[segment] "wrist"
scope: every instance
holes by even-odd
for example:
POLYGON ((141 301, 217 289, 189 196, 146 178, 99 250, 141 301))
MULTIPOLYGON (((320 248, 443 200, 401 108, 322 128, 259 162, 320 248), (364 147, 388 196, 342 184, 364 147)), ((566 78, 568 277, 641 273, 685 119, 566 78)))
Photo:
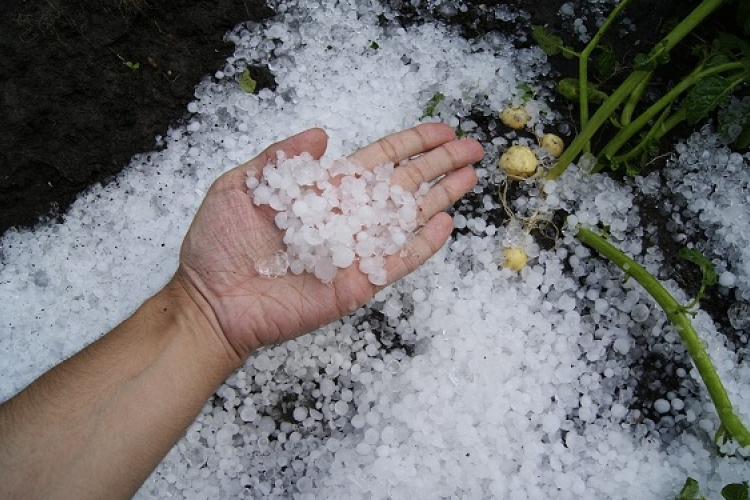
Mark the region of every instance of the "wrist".
POLYGON ((224 366, 227 371, 227 375, 239 367, 245 360, 247 356, 239 353, 227 339, 213 309, 202 293, 180 269, 173 278, 161 292, 172 306, 174 313, 174 320, 178 329, 183 332, 192 339, 194 343, 206 356, 210 356, 212 361, 216 361, 219 367, 224 366))

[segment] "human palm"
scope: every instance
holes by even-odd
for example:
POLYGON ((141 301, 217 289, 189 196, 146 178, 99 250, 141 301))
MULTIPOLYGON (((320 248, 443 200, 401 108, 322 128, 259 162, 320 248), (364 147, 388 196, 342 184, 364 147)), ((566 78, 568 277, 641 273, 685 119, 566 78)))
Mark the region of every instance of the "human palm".
MULTIPOLYGON (((247 192, 246 181, 248 172, 259 174, 268 161, 275 161, 277 151, 283 151, 288 157, 307 152, 317 159, 325 152, 327 141, 325 133, 319 129, 311 129, 270 147, 254 159, 222 175, 210 189, 184 241, 177 274, 216 331, 243 359, 256 348, 296 337, 351 312, 369 300, 381 287, 373 285, 356 264, 340 271, 332 283, 324 283, 308 273, 270 278, 259 275, 257 265, 284 250, 283 234, 274 223, 275 211, 267 206, 256 206, 247 192)), ((388 283, 396 281, 421 265, 443 245, 452 230, 452 219, 441 211, 457 200, 475 185, 476 177, 470 164, 480 160, 483 154, 481 146, 474 140, 455 140, 453 129, 441 124, 425 124, 384 138, 354 153, 351 157, 369 169, 386 162, 398 163, 409 158, 415 158, 395 170, 394 182, 411 191, 416 191, 422 183, 445 176, 432 186, 420 204, 420 220, 423 225, 404 251, 385 259, 388 283)))

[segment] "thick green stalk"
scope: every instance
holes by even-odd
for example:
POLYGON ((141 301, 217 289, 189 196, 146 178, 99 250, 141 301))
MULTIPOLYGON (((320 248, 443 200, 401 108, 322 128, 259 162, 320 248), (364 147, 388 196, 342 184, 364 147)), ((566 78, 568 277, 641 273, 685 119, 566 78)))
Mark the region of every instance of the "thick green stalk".
MULTIPOLYGON (((628 152, 618 156, 611 157, 611 165, 617 165, 635 159, 641 155, 652 141, 658 141, 676 126, 686 119, 686 113, 684 108, 680 108, 677 112, 667 118, 666 114, 670 110, 665 110, 665 116, 659 119, 646 136, 642 139, 640 143, 628 152)), ((597 173, 603 168, 603 164, 598 163, 592 171, 592 173, 597 173)))
MULTIPOLYGON (((558 160, 554 167, 550 169, 546 177, 550 179, 557 179, 582 151, 599 129, 643 80, 649 76, 650 70, 635 70, 612 94, 600 107, 594 115, 558 160)), ((708 16, 728 0, 704 0, 657 45, 659 54, 666 54, 708 16)))
MULTIPOLYGON (((585 128, 588 122, 589 115, 588 100, 588 59, 596 48, 604 35, 619 14, 632 0, 622 0, 612 11, 579 56, 579 68, 580 124, 581 128, 585 128)), ((585 151, 590 151, 590 142, 583 146, 585 151)))
POLYGON ((639 70, 635 70, 620 86, 599 108, 596 113, 592 116, 586 127, 578 134, 570 145, 558 159, 554 166, 550 169, 546 176, 549 179, 553 180, 560 176, 565 170, 583 150, 585 146, 604 123, 608 121, 610 117, 630 94, 631 90, 637 86, 643 78, 648 77, 649 71, 639 70))
POLYGON ((710 395, 722 425, 741 447, 750 446, 750 433, 733 410, 732 406, 723 384, 704 347, 701 339, 693 327, 686 311, 658 281, 647 270, 593 231, 579 227, 577 237, 585 244, 589 246, 614 263, 641 284, 646 291, 652 296, 665 312, 680 336, 710 395))
POLYGON ((659 113, 666 107, 673 103, 676 98, 682 93, 704 78, 716 74, 729 71, 740 70, 744 68, 742 63, 738 62, 732 62, 706 69, 698 68, 681 81, 666 94, 646 110, 635 120, 620 130, 615 136, 602 150, 598 156, 601 157, 612 157, 637 133, 644 127, 659 113))
POLYGON ((619 122, 622 127, 629 125, 632 120, 632 116, 638 103, 645 92, 653 74, 653 70, 646 79, 645 77, 634 90, 624 105, 619 122))

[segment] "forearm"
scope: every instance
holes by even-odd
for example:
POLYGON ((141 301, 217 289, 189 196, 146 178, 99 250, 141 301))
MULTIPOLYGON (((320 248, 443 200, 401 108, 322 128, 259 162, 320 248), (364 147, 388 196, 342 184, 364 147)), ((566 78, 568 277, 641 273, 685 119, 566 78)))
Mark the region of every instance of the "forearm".
POLYGON ((238 360, 208 333, 210 327, 178 282, 174 281, 150 299, 131 317, 107 335, 45 374, 16 396, 0 406, 0 498, 129 498, 191 423, 207 399, 237 365, 238 360))

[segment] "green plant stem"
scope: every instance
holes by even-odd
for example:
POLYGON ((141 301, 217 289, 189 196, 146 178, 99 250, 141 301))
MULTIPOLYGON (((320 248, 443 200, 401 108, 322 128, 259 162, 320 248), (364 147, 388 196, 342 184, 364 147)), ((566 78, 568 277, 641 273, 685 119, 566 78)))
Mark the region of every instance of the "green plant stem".
MULTIPOLYGON (((579 84, 580 106, 580 125, 582 128, 586 127, 589 118, 588 97, 588 59, 599 44, 603 36, 620 13, 632 0, 622 0, 612 11, 579 56, 579 84)), ((590 140, 584 146, 584 151, 590 151, 590 140)))
MULTIPOLYGON (((601 106, 586 125, 546 175, 547 179, 557 179, 566 169, 584 149, 594 135, 599 129, 643 80, 649 77, 651 70, 634 70, 631 74, 611 95, 601 106)), ((657 45, 662 53, 667 53, 696 27, 703 20, 728 0, 704 0, 657 45)))
POLYGON ((612 157, 639 131, 651 120, 666 107, 670 105, 679 95, 701 80, 709 76, 725 72, 744 69, 743 64, 739 62, 732 62, 713 67, 706 69, 698 68, 692 72, 675 86, 666 94, 641 114, 638 118, 622 128, 615 136, 602 150, 598 157, 612 157))
POLYGON ((619 122, 622 127, 629 125, 632 120, 632 116, 638 103, 643 95, 653 75, 653 71, 651 71, 647 78, 644 78, 633 91, 627 101, 624 105, 619 122))
MULTIPOLYGON (((610 158, 613 165, 621 164, 631 160, 641 155, 651 142, 659 140, 676 126, 686 119, 686 111, 682 108, 667 118, 669 109, 665 110, 664 114, 641 141, 641 142, 627 153, 610 158)), ((604 166, 598 163, 593 170, 592 168, 592 173, 599 172, 604 166)))
POLYGON ((546 176, 547 179, 553 180, 560 176, 565 170, 583 150, 585 146, 599 129, 610 117, 635 87, 640 83, 642 79, 647 77, 649 72, 641 70, 635 70, 620 86, 599 108, 587 124, 558 159, 554 166, 550 169, 546 176))
POLYGON ((732 406, 723 384, 687 314, 685 308, 681 306, 663 286, 644 268, 595 232, 579 226, 576 236, 586 245, 592 248, 621 268, 629 276, 633 277, 652 296, 665 312, 680 336, 710 395, 722 425, 730 435, 743 447, 750 446, 750 433, 739 418, 733 411, 732 406))

